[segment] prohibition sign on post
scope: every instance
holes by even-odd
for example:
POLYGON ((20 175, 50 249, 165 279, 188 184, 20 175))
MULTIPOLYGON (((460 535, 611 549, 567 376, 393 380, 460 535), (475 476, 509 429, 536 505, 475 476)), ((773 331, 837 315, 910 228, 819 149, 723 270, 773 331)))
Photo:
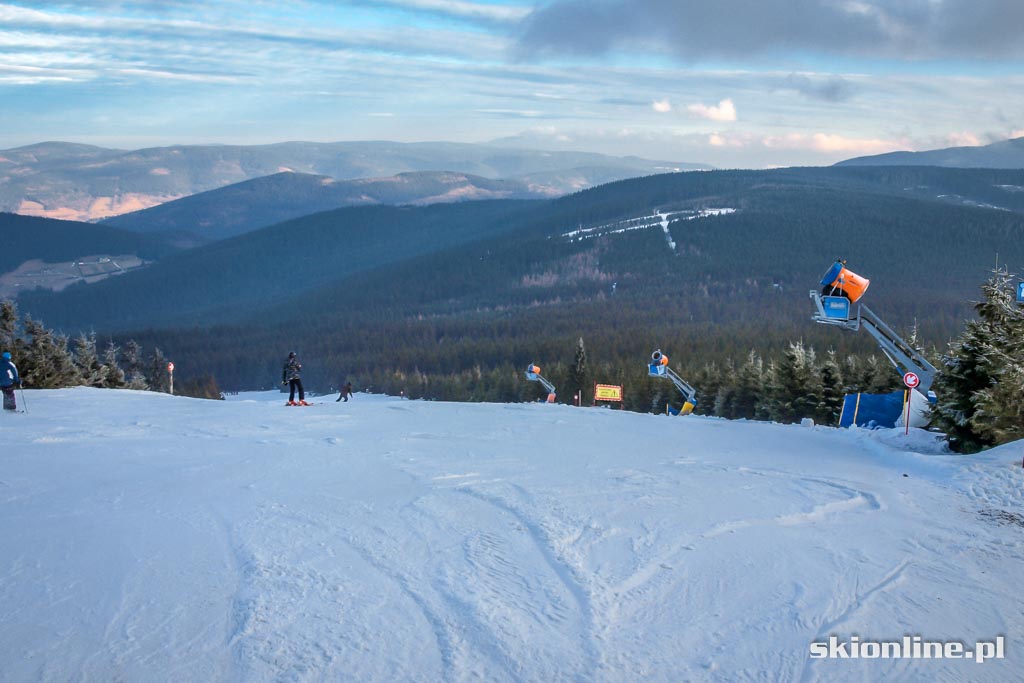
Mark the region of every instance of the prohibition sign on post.
POLYGON ((908 388, 913 389, 917 387, 920 382, 920 378, 916 373, 912 372, 907 372, 903 377, 903 381, 908 388))

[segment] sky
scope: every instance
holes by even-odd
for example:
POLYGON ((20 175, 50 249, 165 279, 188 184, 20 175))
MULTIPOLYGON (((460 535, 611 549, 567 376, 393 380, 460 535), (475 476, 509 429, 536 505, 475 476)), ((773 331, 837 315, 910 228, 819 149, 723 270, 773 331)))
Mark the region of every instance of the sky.
POLYGON ((56 139, 128 149, 175 144, 255 144, 295 140, 328 141, 364 140, 490 142, 524 147, 589 151, 735 168, 828 164, 859 155, 988 143, 1024 135, 1024 2, 1017 0, 555 0, 539 3, 511 0, 207 0, 86 0, 82 2, 0 2, 0 149, 56 139))

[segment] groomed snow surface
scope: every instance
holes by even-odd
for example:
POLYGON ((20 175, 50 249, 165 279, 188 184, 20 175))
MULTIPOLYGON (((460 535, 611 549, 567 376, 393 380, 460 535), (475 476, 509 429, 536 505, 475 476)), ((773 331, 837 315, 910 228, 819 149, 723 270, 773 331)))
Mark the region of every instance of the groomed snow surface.
POLYGON ((660 416, 542 404, 449 404, 357 395, 349 402, 290 409, 276 391, 209 402, 148 393, 83 389, 26 392, 29 413, 0 416, 0 681, 843 681, 848 680, 1015 681, 1024 669, 1024 479, 1020 465, 1024 447, 1013 444, 973 458, 947 455, 928 433, 873 432, 660 416), (809 645, 830 635, 894 641, 907 634, 972 643, 1005 636, 1005 658, 980 664, 963 660, 810 660, 809 645))

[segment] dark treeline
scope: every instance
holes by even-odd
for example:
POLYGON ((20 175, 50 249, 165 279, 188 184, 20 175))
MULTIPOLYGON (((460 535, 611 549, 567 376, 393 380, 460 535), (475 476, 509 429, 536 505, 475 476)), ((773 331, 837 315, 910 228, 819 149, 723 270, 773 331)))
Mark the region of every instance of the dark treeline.
MULTIPOLYGON (((40 389, 86 386, 100 388, 119 388, 170 392, 170 377, 167 366, 168 361, 157 347, 147 356, 134 340, 128 340, 122 348, 111 339, 100 345, 95 334, 81 334, 73 340, 54 332, 30 317, 21 318, 13 301, 0 302, 0 345, 4 351, 9 351, 25 386, 40 389)), ((199 377, 192 377, 175 387, 175 394, 199 398, 221 398, 221 393, 212 374, 199 377)))

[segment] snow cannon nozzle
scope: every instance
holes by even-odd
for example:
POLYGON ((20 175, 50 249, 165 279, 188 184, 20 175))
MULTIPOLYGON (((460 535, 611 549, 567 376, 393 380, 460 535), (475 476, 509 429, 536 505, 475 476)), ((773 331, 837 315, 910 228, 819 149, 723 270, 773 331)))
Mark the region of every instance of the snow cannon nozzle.
POLYGON ((527 367, 527 372, 533 374, 540 374, 541 370, 540 367, 532 363, 527 367))
POLYGON ((668 357, 659 350, 654 351, 651 355, 651 359, 655 365, 668 365, 668 357))
POLYGON ((837 259, 821 279, 820 284, 823 288, 822 293, 826 296, 844 296, 849 299, 851 303, 855 303, 864 295, 871 281, 853 272, 846 267, 846 261, 842 259, 837 259))

